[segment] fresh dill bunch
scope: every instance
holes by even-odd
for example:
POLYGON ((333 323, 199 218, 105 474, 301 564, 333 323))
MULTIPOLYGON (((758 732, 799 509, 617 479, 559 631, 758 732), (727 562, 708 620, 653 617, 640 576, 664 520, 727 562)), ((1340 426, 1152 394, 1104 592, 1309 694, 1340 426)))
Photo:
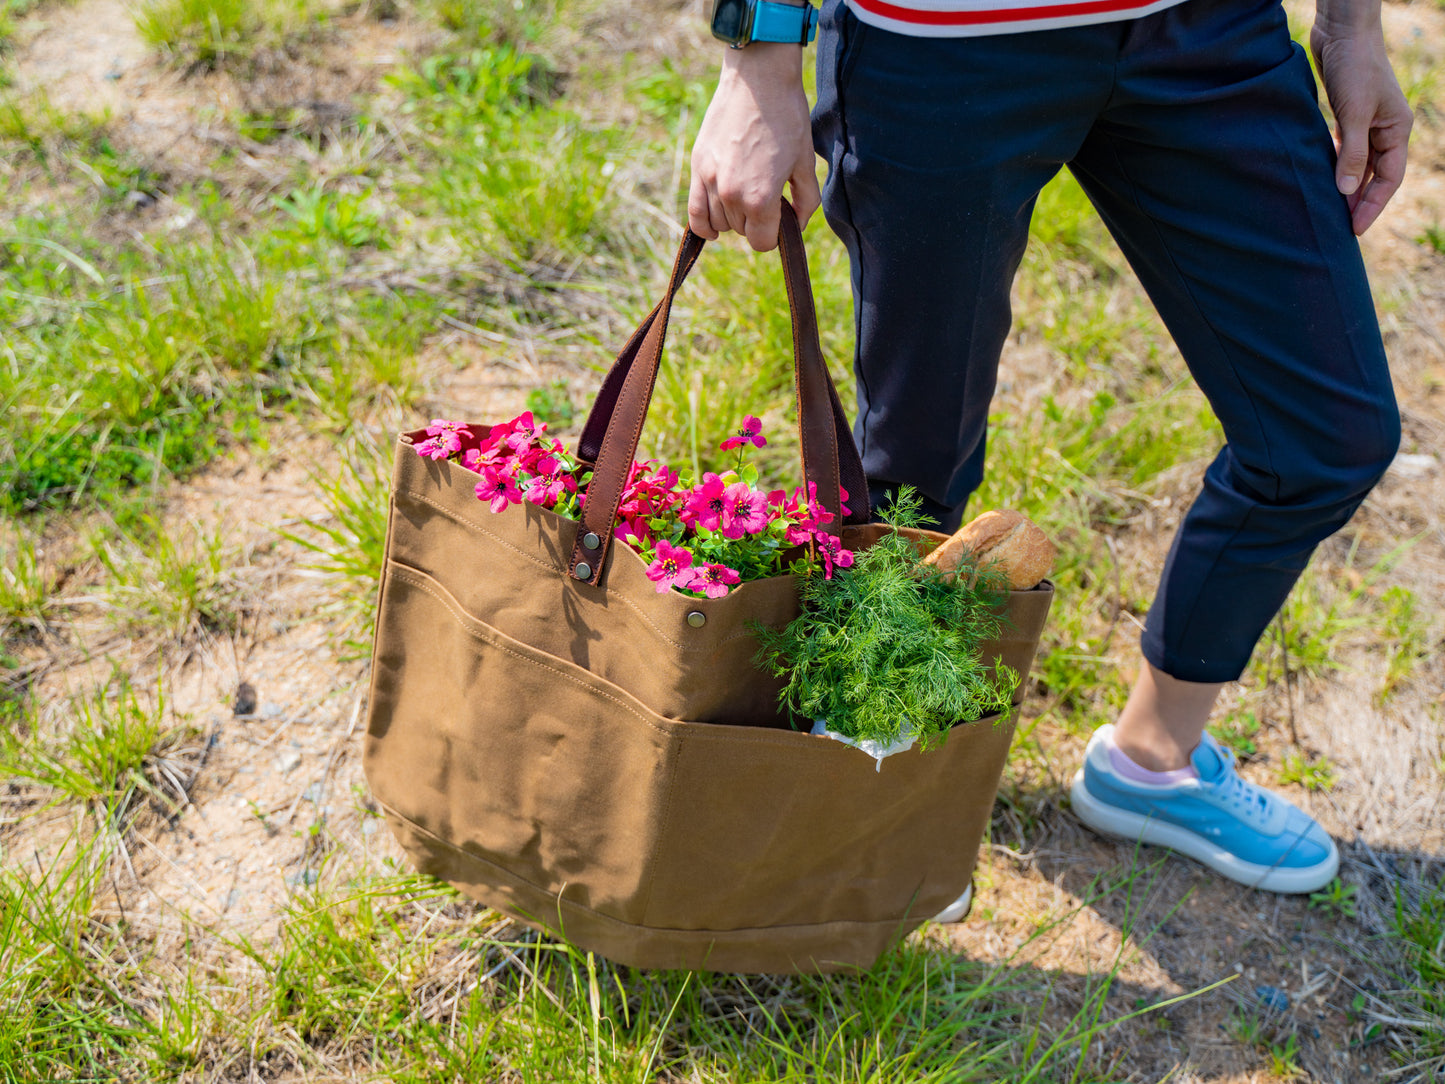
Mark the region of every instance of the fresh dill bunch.
MULTIPOLYGON (((972 575, 968 568, 946 581, 939 569, 924 565, 916 544, 895 529, 855 556, 855 564, 827 578, 815 575, 801 580, 801 615, 780 631, 754 624, 761 647, 756 660, 761 669, 787 679, 779 702, 798 719, 824 719, 831 730, 853 739, 888 743, 913 735, 925 749, 942 741, 953 724, 1008 710, 1019 675, 1001 664, 991 669, 980 657, 980 645, 999 633, 1004 586, 996 575, 972 575)), ((893 527, 915 527, 921 522, 921 499, 908 487, 901 488, 885 517, 893 527)))

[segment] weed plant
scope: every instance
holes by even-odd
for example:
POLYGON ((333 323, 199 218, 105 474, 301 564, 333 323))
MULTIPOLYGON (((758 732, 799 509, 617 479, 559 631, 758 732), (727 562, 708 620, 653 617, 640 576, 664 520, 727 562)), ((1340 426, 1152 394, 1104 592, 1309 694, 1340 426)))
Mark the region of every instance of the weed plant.
POLYGON ((72 698, 66 705, 64 730, 51 734, 33 707, 21 722, 26 733, 12 720, 0 730, 0 776, 14 783, 22 781, 47 791, 50 804, 71 800, 88 809, 101 823, 119 828, 126 824, 142 802, 150 802, 168 816, 186 799, 186 790, 168 754, 186 737, 184 729, 164 724, 165 700, 159 694, 152 702, 141 698, 123 676, 117 675, 112 688, 99 688, 72 698))

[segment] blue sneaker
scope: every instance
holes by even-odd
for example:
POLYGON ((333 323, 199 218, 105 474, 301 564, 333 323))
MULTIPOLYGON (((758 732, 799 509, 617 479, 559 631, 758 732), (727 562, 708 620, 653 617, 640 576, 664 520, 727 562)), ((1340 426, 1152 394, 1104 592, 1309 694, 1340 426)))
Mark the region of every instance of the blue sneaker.
POLYGON ((1166 846, 1199 861, 1231 879, 1254 888, 1283 893, 1303 893, 1319 890, 1337 874, 1340 856, 1333 840, 1315 820, 1281 797, 1242 779, 1235 770, 1233 754, 1207 733, 1190 758, 1199 778, 1166 785, 1153 785, 1124 778, 1114 769, 1109 753, 1112 724, 1097 729, 1087 747, 1084 765, 1072 780, 1071 805, 1082 822, 1102 834, 1166 846))

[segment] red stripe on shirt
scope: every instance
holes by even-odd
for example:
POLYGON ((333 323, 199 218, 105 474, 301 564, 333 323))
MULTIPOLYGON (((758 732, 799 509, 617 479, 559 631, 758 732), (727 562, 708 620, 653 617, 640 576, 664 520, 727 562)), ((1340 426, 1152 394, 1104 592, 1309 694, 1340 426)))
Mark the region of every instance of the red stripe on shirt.
POLYGON ((878 16, 902 22, 921 25, 958 26, 1035 20, 1115 12, 1150 6, 1156 0, 1079 0, 1075 2, 1003 9, 964 11, 934 11, 902 7, 882 0, 848 0, 849 3, 878 16))

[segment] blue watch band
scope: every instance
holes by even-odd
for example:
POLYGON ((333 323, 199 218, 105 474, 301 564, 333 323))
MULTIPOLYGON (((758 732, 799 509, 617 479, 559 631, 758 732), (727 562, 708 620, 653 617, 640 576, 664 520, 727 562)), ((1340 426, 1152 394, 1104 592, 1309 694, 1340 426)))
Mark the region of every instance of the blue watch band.
POLYGON ((809 2, 799 6, 762 0, 756 0, 754 15, 749 39, 753 42, 779 42, 806 45, 814 40, 817 27, 817 11, 809 2))

